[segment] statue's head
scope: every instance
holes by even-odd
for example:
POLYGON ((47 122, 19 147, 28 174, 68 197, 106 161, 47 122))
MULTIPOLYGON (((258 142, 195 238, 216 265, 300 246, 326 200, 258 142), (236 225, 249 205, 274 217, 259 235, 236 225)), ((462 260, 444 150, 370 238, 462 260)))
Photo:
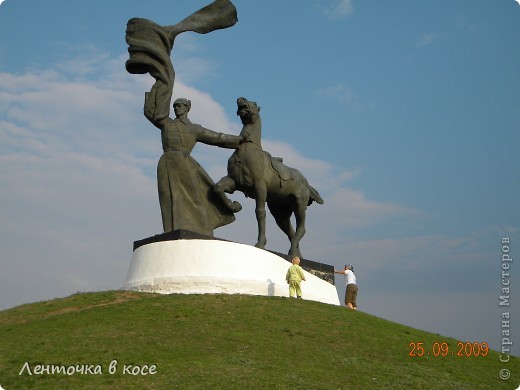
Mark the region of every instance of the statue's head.
POLYGON ((239 97, 237 100, 237 114, 241 119, 244 124, 244 121, 249 122, 249 121, 254 122, 259 118, 260 106, 258 106, 256 102, 250 101, 243 97, 239 97))
POLYGON ((173 105, 174 109, 176 105, 183 105, 187 107, 188 111, 191 109, 191 101, 185 98, 179 98, 174 101, 173 105))

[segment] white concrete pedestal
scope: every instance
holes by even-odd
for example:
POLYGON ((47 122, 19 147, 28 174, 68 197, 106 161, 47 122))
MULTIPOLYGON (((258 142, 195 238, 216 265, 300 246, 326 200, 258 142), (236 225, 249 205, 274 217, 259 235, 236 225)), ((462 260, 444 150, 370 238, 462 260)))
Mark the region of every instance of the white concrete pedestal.
MULTIPOLYGON (((249 245, 216 240, 193 239, 183 240, 175 240, 150 243, 139 247, 134 251, 125 284, 121 289, 166 294, 178 293, 187 294, 204 294, 208 293, 231 294, 243 294, 288 297, 288 285, 284 279, 290 263, 276 255, 249 245)), ((302 282, 303 299, 312 300, 335 305, 340 305, 336 287, 304 270, 306 281, 302 282)))

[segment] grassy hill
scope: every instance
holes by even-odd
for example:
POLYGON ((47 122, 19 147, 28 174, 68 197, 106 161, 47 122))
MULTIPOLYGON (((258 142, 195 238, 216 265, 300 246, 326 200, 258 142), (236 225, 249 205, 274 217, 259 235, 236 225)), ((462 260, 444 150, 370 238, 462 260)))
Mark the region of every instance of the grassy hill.
POLYGON ((273 297, 230 295, 159 295, 118 291, 76 294, 66 298, 25 305, 0 312, 0 386, 6 389, 76 389, 91 388, 138 389, 335 389, 516 389, 520 381, 520 365, 518 357, 501 364, 498 352, 491 351, 485 356, 457 356, 458 349, 456 340, 418 330, 340 307, 310 301, 273 297), (410 342, 424 342, 425 354, 421 357, 410 357, 410 342), (448 356, 434 356, 436 343, 448 342, 448 356), (506 368, 513 374, 508 381, 501 380, 498 373, 506 368))

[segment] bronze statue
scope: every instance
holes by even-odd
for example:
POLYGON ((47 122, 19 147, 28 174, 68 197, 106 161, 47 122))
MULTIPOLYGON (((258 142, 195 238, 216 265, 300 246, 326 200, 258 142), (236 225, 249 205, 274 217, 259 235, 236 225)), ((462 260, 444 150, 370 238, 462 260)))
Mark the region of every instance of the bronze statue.
POLYGON ((236 212, 242 207, 236 202, 231 202, 224 193, 232 193, 236 190, 243 192, 247 197, 256 199, 256 207, 255 211, 258 225, 258 239, 255 247, 264 248, 266 244, 265 227, 266 212, 265 207, 266 202, 279 227, 288 237, 291 243, 289 255, 301 257, 299 243, 305 232, 306 209, 314 201, 323 205, 323 200, 318 193, 298 170, 285 166, 280 158, 273 157, 261 148, 261 128, 260 107, 255 103, 242 97, 237 100, 237 114, 243 123, 243 128, 240 134, 241 140, 239 147, 228 160, 228 175, 220 180, 215 186, 215 191, 231 211, 236 212), (296 231, 292 226, 290 218, 294 212, 296 222, 296 231))
POLYGON ((130 57, 125 64, 128 73, 137 74, 149 73, 156 81, 149 92, 145 94, 144 114, 161 132, 163 154, 159 161, 157 171, 159 196, 164 232, 183 229, 212 236, 214 229, 234 221, 233 213, 222 201, 222 196, 216 196, 212 190, 214 183, 205 171, 189 154, 197 142, 228 148, 238 148, 239 137, 215 132, 191 123, 187 116, 192 103, 186 99, 178 99, 173 103, 176 119, 169 118, 175 74, 170 55, 176 35, 186 31, 192 31, 203 34, 232 26, 237 22, 236 9, 229 0, 217 0, 173 26, 161 26, 149 20, 138 18, 129 19, 127 26, 126 37, 130 57))
POLYGON ((162 147, 164 152, 158 163, 157 170, 158 189, 164 232, 182 229, 205 234, 212 236, 215 228, 231 223, 235 220, 234 215, 212 191, 214 183, 205 170, 189 155, 197 141, 212 145, 229 148, 238 148, 240 137, 218 133, 192 123, 187 116, 191 106, 191 102, 185 98, 176 99, 173 105, 176 119, 166 118, 155 123, 161 130, 162 147))

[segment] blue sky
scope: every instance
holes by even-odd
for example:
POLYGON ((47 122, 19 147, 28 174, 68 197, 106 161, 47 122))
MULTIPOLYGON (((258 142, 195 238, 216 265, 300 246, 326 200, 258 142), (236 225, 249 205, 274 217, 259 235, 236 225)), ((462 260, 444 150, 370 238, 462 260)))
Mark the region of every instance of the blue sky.
MULTIPOLYGON (((264 148, 302 171, 326 202, 309 207, 307 233, 300 244, 304 257, 341 267, 348 261, 356 265, 361 311, 443 335, 500 346, 500 262, 502 237, 510 237, 513 259, 520 241, 519 189, 520 57, 520 5, 513 0, 371 1, 347 0, 235 0, 239 21, 233 28, 202 35, 187 32, 178 37, 171 56, 177 73, 174 96, 192 99, 191 121, 216 130, 238 135, 241 126, 235 114, 237 97, 244 96, 262 106, 264 148)), ((132 242, 161 232, 161 221, 156 191, 155 170, 161 151, 159 133, 142 115, 143 97, 154 81, 149 75, 129 75, 123 66, 128 56, 124 35, 128 18, 144 17, 164 25, 173 24, 210 2, 161 0, 61 1, 6 0, 0 4, 0 263, 0 309, 74 293, 118 288, 123 284, 131 256, 132 242)), ((252 200, 235 195, 245 206, 233 224, 215 231, 216 236, 252 245, 257 237, 252 200)), ((224 175, 229 151, 197 145, 194 155, 216 181, 224 175)), ((284 252, 290 247, 269 215, 268 248, 284 252)), ((518 313, 519 289, 513 287, 511 312, 518 313)), ((340 277, 336 281, 341 301, 345 290, 340 277)), ((513 262, 512 285, 518 284, 517 267, 513 262)), ((518 356, 520 340, 513 349, 518 356)))

